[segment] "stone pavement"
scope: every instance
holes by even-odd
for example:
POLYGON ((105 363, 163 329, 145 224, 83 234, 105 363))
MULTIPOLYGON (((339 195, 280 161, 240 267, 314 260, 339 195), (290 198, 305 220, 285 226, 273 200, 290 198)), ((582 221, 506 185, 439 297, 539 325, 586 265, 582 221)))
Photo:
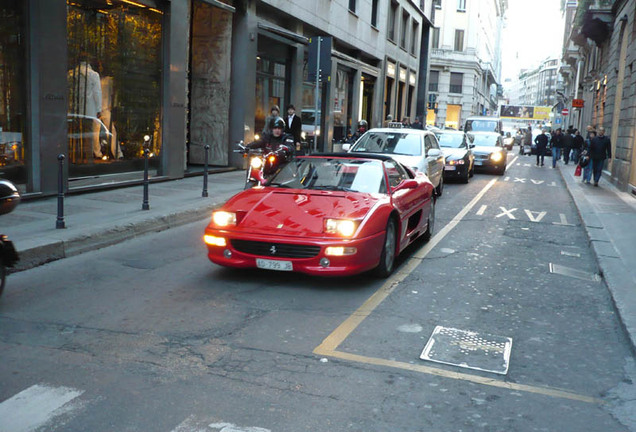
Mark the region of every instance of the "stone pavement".
MULTIPOLYGON (((199 176, 149 184, 149 210, 142 210, 143 192, 142 185, 88 193, 67 195, 64 202, 66 229, 56 229, 57 197, 22 202, 13 213, 0 217, 0 232, 8 235, 14 242, 21 256, 18 270, 23 270, 55 260, 118 243, 128 238, 162 230, 200 220, 205 220, 214 208, 242 189, 245 172, 241 170, 209 175, 208 198, 202 198, 203 179, 199 176)), ((601 179, 600 188, 584 184, 574 174, 575 166, 559 165, 559 169, 569 192, 574 200, 595 253, 605 282, 613 298, 623 324, 632 342, 632 348, 636 347, 636 199, 618 190, 605 179, 601 179)))
POLYGON ((64 220, 66 228, 56 230, 57 210, 57 197, 22 201, 12 213, 0 216, 0 232, 9 236, 21 256, 16 269, 23 270, 56 260, 119 243, 129 238, 178 226, 199 220, 203 220, 210 215, 213 208, 220 205, 243 188, 245 172, 240 170, 208 175, 208 197, 202 197, 203 185, 203 175, 149 184, 149 210, 142 210, 143 196, 143 186, 139 185, 79 194, 66 195, 64 199, 64 220))
POLYGON ((568 190, 575 203, 588 236, 590 245, 596 256, 600 270, 612 297, 622 323, 630 339, 633 351, 636 351, 636 199, 625 192, 620 191, 603 177, 599 183, 599 187, 582 183, 581 177, 574 177, 575 165, 564 166, 561 161, 559 168, 568 190))

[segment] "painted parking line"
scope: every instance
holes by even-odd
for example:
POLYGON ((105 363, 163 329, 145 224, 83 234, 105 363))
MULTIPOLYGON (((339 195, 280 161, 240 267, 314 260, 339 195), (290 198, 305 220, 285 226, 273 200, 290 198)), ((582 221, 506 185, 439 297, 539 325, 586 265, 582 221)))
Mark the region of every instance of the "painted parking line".
POLYGON ((5 432, 24 432, 33 431, 41 427, 61 414, 66 414, 77 409, 79 405, 68 404, 84 393, 80 390, 66 387, 54 387, 38 384, 30 387, 8 399, 0 403, 0 431, 5 432))
MULTIPOLYGON (((400 283, 417 268, 428 254, 466 215, 481 199, 496 182, 496 178, 490 181, 457 215, 397 270, 394 274, 351 315, 344 321, 314 349, 313 354, 355 362, 401 369, 496 387, 585 402, 601 404, 602 400, 553 388, 532 386, 506 382, 499 380, 450 371, 425 365, 420 365, 352 354, 336 350, 344 341, 397 287, 400 283)), ((517 158, 516 156, 508 166, 513 165, 517 158)))

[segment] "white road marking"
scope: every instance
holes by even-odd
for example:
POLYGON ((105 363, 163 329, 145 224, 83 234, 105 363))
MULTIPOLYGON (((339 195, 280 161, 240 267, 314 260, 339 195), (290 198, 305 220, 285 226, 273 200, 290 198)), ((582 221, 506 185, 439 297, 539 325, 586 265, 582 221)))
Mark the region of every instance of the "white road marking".
POLYGON ((221 432, 271 432, 271 430, 258 427, 240 427, 230 423, 214 423, 209 425, 210 428, 218 429, 221 432))
POLYGON ((487 205, 482 205, 478 211, 477 210, 476 215, 483 215, 486 209, 487 209, 487 205))
POLYGON ((536 185, 544 183, 544 180, 537 180, 531 179, 532 182, 536 185))
POLYGON ((574 226, 573 224, 569 224, 565 215, 566 214, 560 214, 560 222, 553 222, 553 224, 558 225, 570 226, 574 226))
POLYGON ((73 410, 73 406, 65 406, 71 401, 81 395, 84 391, 66 387, 53 387, 38 384, 30 387, 8 399, 0 404, 0 431, 5 432, 31 432, 41 427, 58 415, 65 414, 73 410))
POLYGON ((496 217, 498 218, 503 216, 506 215, 511 219, 516 219, 516 218, 512 213, 518 209, 516 208, 508 210, 505 208, 500 206, 499 208, 502 210, 502 213, 498 214, 496 217))
POLYGON ((531 222, 540 222, 547 213, 546 211, 538 212, 533 212, 529 210, 525 209, 524 210, 525 212, 531 222), (534 213, 538 213, 536 217, 535 218, 534 213))
POLYGON ((525 183, 526 178, 521 178, 515 177, 515 178, 514 182, 525 183))

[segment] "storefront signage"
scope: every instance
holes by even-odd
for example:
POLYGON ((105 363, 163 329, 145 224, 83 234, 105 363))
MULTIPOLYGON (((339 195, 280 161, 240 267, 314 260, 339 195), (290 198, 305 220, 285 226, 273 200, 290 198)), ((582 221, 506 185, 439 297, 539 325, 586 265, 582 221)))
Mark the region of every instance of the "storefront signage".
POLYGON ((584 100, 582 99, 573 99, 572 103, 572 107, 575 108, 583 108, 584 106, 584 100))
POLYGON ((387 63, 387 76, 393 78, 395 78, 395 65, 391 63, 387 63))
POLYGON ((399 77, 400 81, 406 81, 406 70, 401 68, 400 67, 399 77))
POLYGON ((409 76, 409 84, 413 86, 415 86, 416 82, 416 77, 415 73, 411 71, 410 75, 409 76))
POLYGON ((548 120, 551 112, 551 107, 543 106, 526 106, 506 105, 502 105, 500 109, 500 117, 505 118, 525 119, 544 120, 548 120))

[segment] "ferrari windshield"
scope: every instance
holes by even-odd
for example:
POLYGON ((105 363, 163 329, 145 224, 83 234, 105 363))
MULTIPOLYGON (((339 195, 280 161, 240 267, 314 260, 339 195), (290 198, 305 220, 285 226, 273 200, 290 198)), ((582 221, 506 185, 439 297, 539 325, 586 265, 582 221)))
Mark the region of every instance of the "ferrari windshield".
POLYGON ((440 147, 455 148, 465 147, 464 142, 464 133, 440 132, 442 133, 435 133, 438 139, 440 147))
POLYGON ((370 193, 386 193, 383 163, 378 160, 367 160, 336 158, 295 158, 278 172, 269 182, 268 186, 315 190, 325 190, 370 193))
POLYGON ((362 152, 416 156, 422 155, 422 134, 403 132, 397 130, 389 132, 370 131, 364 134, 354 145, 350 151, 353 152, 362 152))

